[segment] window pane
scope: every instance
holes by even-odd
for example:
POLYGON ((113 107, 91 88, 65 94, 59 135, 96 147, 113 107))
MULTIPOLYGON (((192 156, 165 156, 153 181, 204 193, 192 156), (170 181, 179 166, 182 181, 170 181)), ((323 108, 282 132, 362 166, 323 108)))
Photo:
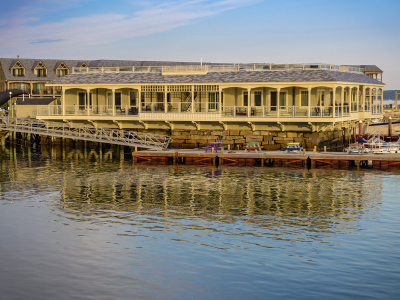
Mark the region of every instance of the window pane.
POLYGON ((248 92, 244 92, 243 95, 243 106, 248 106, 248 92))
POLYGON ((261 92, 255 92, 254 97, 254 105, 257 106, 261 106, 262 100, 261 101, 262 97, 261 92))
POLYGON ((282 106, 286 106, 286 92, 280 92, 279 99, 279 105, 282 106))
POLYGON ((301 91, 301 106, 308 106, 308 91, 301 91))
POLYGON ((136 92, 130 92, 130 106, 136 106, 137 104, 136 92))

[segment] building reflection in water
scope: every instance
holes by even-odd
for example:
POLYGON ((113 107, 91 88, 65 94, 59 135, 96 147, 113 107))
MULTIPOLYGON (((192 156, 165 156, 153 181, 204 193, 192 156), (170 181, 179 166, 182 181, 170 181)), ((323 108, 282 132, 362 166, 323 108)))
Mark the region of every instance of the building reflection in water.
POLYGON ((385 173, 327 170, 300 170, 296 169, 249 167, 225 167, 221 168, 178 166, 132 166, 130 160, 107 152, 86 151, 86 159, 84 151, 70 150, 52 150, 34 153, 31 149, 12 147, 3 150, 1 156, 1 193, 18 193, 19 197, 28 191, 31 198, 33 189, 36 193, 54 192, 55 205, 71 218, 83 221, 102 220, 125 223, 134 223, 144 214, 148 220, 155 218, 164 224, 166 230, 171 230, 171 226, 192 230, 194 226, 202 227, 202 222, 220 222, 225 225, 230 224, 249 233, 255 227, 284 232, 296 228, 320 234, 331 232, 344 233, 351 228, 353 220, 362 218, 363 214, 377 208, 381 201, 382 179, 385 173), (187 228, 184 220, 192 220, 187 228), (92 154, 88 159, 88 152, 92 154))

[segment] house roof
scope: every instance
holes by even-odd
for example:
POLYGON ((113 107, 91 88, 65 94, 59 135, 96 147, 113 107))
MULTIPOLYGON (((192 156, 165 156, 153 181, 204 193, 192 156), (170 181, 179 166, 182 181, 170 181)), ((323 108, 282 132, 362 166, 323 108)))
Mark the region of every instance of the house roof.
MULTIPOLYGON (((18 59, 4 58, 0 58, 0 63, 2 66, 5 78, 5 80, 14 81, 28 81, 47 82, 52 80, 58 78, 55 71, 59 65, 63 62, 67 65, 70 70, 78 65, 78 62, 84 63, 83 62, 76 60, 42 59, 43 60, 33 59, 24 59, 22 58, 18 59), (20 77, 14 77, 10 71, 17 61, 21 63, 25 69, 25 75, 20 77), (39 63, 40 61, 46 66, 47 70, 45 77, 38 77, 32 72, 39 63)), ((89 61, 86 62, 89 64, 89 61)))
POLYGON ((54 98, 25 98, 24 100, 20 98, 14 103, 17 105, 48 105, 57 99, 54 98))
MULTIPOLYGON (((144 66, 164 66, 187 65, 199 65, 199 62, 150 61, 120 60, 91 60, 85 61, 79 60, 41 59, 24 59, 0 58, 0 63, 2 66, 6 80, 11 81, 31 81, 57 83, 147 83, 184 83, 245 82, 288 82, 311 81, 342 81, 366 83, 382 83, 363 74, 321 70, 285 71, 279 71, 273 72, 269 71, 245 72, 211 72, 205 75, 162 75, 159 73, 132 73, 116 74, 112 73, 102 74, 72 74, 59 78, 55 71, 63 61, 71 72, 73 67, 80 67, 84 62, 90 67, 121 67, 144 66), (14 77, 10 70, 18 60, 25 67, 25 75, 20 77, 14 77), (38 77, 34 75, 33 70, 41 60, 48 70, 45 77, 38 77)), ((377 66, 371 65, 360 65, 367 71, 381 71, 377 66)), ((206 62, 202 65, 214 65, 218 63, 208 63, 206 62)))
POLYGON ((308 82, 331 81, 365 83, 376 84, 383 84, 383 83, 364 74, 360 73, 354 73, 323 70, 294 70, 290 71, 252 71, 248 72, 244 71, 228 72, 212 72, 202 75, 163 75, 160 73, 98 73, 72 74, 56 79, 48 83, 56 85, 61 84, 119 84, 123 83, 132 84, 172 84, 176 83, 180 84, 203 83, 234 83, 257 82, 308 82))

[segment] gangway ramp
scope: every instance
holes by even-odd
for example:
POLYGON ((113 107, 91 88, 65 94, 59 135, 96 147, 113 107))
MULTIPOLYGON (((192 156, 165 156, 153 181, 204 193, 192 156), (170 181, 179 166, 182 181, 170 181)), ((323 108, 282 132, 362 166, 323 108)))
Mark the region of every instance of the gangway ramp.
POLYGON ((35 119, 23 118, 15 118, 7 116, 0 116, 0 130, 20 132, 22 133, 35 134, 78 140, 90 141, 104 143, 126 146, 143 148, 155 150, 167 149, 171 141, 170 137, 166 135, 153 134, 149 133, 137 132, 115 129, 101 128, 78 125, 72 125, 68 123, 60 122, 44 121, 35 119))

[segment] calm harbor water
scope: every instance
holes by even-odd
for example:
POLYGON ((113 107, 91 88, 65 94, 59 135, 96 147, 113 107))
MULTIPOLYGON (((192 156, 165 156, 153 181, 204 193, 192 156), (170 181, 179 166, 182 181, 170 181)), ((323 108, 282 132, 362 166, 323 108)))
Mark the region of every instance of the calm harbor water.
POLYGON ((75 151, 60 152, 53 149, 36 152, 18 145, 4 149, 0 153, 0 299, 288 299, 395 299, 400 297, 400 172, 323 170, 247 167, 132 166, 131 161, 94 153, 91 157, 75 151))

